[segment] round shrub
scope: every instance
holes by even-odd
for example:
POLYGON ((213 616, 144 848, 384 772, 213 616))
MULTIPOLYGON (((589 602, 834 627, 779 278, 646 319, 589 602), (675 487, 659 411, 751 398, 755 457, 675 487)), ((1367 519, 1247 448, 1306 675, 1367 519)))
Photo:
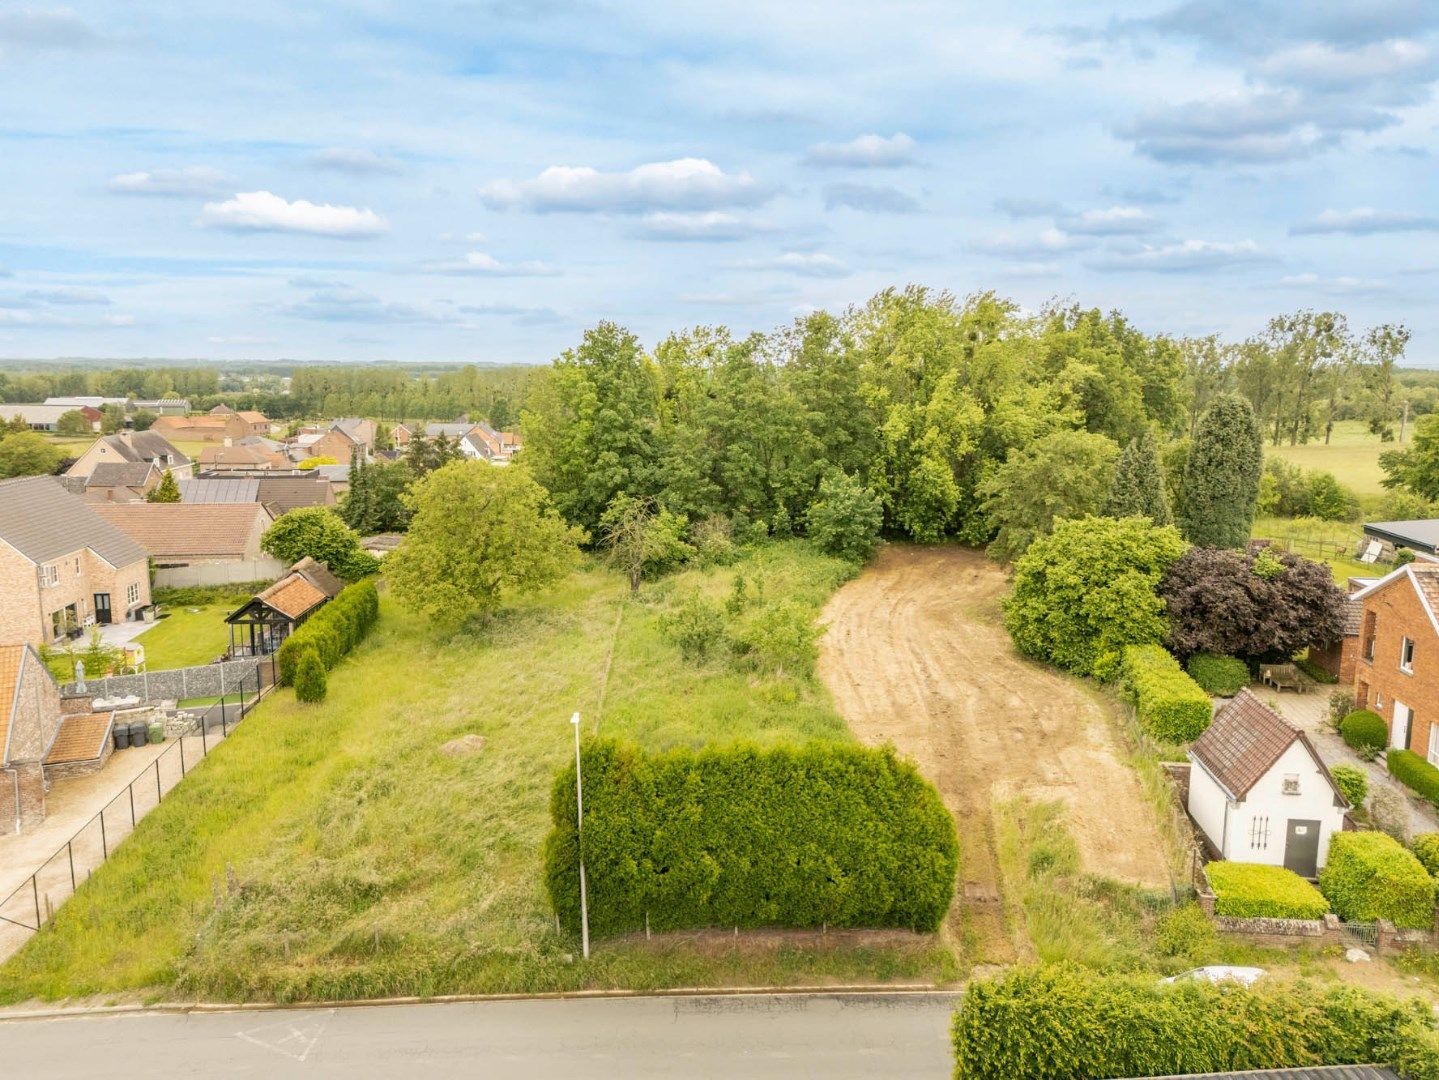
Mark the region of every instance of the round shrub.
POLYGON ((1351 805, 1357 807, 1362 805, 1368 793, 1368 777, 1364 770, 1356 766, 1340 764, 1332 767, 1330 772, 1337 786, 1351 805))
POLYGON ((1348 921, 1367 922, 1385 918, 1397 927, 1426 928, 1432 926, 1434 918, 1436 883, 1416 857, 1391 837, 1379 832, 1343 832, 1332 836, 1326 865, 1319 873, 1320 888, 1338 916, 1348 921))
POLYGON ((1186 669, 1191 678, 1209 694, 1222 697, 1233 697, 1249 682, 1249 669, 1245 662, 1234 657, 1219 655, 1211 653, 1198 653, 1189 659, 1186 669))
POLYGON ((1419 861, 1433 877, 1439 878, 1439 832, 1422 833, 1415 837, 1411 846, 1412 852, 1419 861))
POLYGON ((1224 861, 1209 863, 1205 870, 1216 897, 1216 914, 1234 917, 1296 919, 1312 920, 1320 918, 1329 911, 1330 904, 1312 884, 1284 867, 1224 861))
POLYGON ((315 703, 323 700, 327 694, 327 678, 325 665, 318 652, 312 647, 304 650, 298 659, 294 681, 295 691, 297 700, 304 703, 315 703))
POLYGON ((1340 722, 1339 731, 1346 744, 1358 752, 1376 754, 1384 749, 1388 741, 1388 730, 1386 722, 1379 714, 1367 709, 1359 709, 1350 713, 1340 722))

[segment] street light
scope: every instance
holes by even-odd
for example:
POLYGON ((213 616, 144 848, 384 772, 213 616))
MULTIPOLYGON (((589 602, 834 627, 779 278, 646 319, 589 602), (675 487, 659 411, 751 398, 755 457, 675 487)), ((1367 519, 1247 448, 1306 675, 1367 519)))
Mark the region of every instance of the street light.
POLYGON ((584 959, 588 959, 590 954, 585 865, 583 853, 583 819, 580 734, 580 714, 577 710, 570 719, 574 728, 575 738, 577 799, 577 843, 579 851, 579 876, 582 923, 582 950, 584 959))

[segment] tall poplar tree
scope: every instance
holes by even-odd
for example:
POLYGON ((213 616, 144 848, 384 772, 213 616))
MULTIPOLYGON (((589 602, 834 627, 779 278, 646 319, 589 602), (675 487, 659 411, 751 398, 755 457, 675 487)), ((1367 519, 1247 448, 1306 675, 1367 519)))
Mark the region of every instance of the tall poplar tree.
POLYGON ((1143 515, 1159 526, 1172 524, 1173 517, 1165 488, 1164 477, 1156 442, 1152 432, 1147 431, 1142 435, 1130 440, 1117 461, 1102 516, 1118 518, 1143 515))
POLYGON ((1201 420, 1186 461, 1184 477, 1185 507, 1183 530, 1186 538, 1199 547, 1244 548, 1250 536, 1255 514, 1262 463, 1262 441, 1254 412, 1248 401, 1233 393, 1218 396, 1201 420))

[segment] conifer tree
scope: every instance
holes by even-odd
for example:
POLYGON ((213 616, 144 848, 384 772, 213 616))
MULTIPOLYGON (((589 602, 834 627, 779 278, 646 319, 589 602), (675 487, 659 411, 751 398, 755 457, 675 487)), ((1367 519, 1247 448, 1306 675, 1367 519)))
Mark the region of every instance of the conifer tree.
POLYGON ((1252 408, 1247 399, 1233 393, 1218 396, 1202 417, 1185 465, 1184 482, 1185 501, 1184 536, 1196 546, 1223 548, 1244 548, 1250 536, 1255 514, 1262 464, 1262 440, 1252 408))
POLYGON ((1143 435, 1131 440, 1118 459, 1108 495, 1101 516, 1117 518, 1143 515, 1159 526, 1172 524, 1173 518, 1165 489, 1162 469, 1156 442, 1152 433, 1147 431, 1143 435))
POLYGON ((176 481, 171 471, 167 468, 159 485, 148 493, 146 497, 148 502, 157 503, 181 503, 181 495, 176 481))

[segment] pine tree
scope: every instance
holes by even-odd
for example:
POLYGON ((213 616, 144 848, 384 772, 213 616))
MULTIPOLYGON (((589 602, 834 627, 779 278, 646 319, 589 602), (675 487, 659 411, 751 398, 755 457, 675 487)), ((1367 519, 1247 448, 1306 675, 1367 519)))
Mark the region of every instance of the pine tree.
POLYGON ((171 471, 167 469, 164 474, 159 485, 148 493, 146 497, 148 502, 157 503, 181 503, 181 495, 176 481, 171 471))
POLYGON ((1262 440, 1250 402, 1236 394, 1227 394, 1218 396, 1203 416, 1186 461, 1184 479, 1185 504, 1184 534, 1194 545, 1221 548, 1245 547, 1252 531, 1262 467, 1262 440))
POLYGON ((1146 432, 1141 436, 1131 440, 1118 459, 1102 516, 1119 518, 1137 515, 1147 517, 1156 525, 1169 525, 1173 520, 1156 443, 1152 432, 1146 432))

